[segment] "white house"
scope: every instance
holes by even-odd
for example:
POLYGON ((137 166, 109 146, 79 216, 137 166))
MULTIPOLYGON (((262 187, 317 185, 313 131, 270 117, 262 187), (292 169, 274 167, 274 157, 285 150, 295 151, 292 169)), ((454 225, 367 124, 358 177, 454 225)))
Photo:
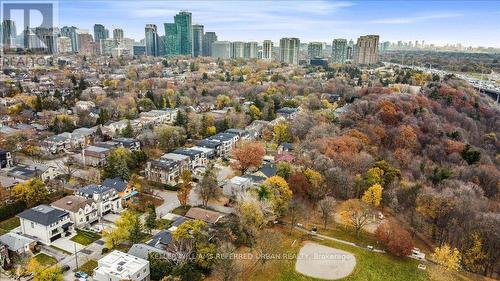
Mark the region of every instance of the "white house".
POLYGON ((121 199, 118 195, 118 193, 114 188, 107 186, 92 184, 85 187, 76 190, 75 195, 81 197, 88 199, 93 199, 97 206, 98 212, 98 216, 100 217, 111 212, 116 213, 120 212, 123 208, 122 204, 121 199))
POLYGON ((58 200, 50 204, 52 207, 68 212, 71 220, 75 225, 77 227, 83 228, 99 220, 99 211, 96 202, 92 199, 90 199, 73 195, 69 195, 58 200))
POLYGON ((150 281, 150 270, 149 261, 120 251, 115 250, 102 258, 98 262, 98 267, 94 269, 93 280, 96 281, 119 281, 123 280, 136 281, 150 281))
POLYGON ((46 205, 39 205, 38 206, 25 210, 16 216, 20 218, 20 227, 22 234, 23 234, 38 238, 40 242, 48 245, 59 238, 69 236, 73 230, 73 222, 70 221, 69 213, 46 205))

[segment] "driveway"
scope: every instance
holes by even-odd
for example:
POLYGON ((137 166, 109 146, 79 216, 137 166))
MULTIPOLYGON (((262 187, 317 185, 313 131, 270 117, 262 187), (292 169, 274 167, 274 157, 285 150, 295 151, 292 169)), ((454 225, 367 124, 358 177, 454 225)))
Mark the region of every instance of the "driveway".
POLYGON ((62 237, 56 240, 51 244, 70 253, 74 253, 76 251, 74 250, 79 251, 84 248, 84 246, 80 244, 70 240, 72 237, 76 235, 76 232, 70 236, 64 237, 62 237))
POLYGON ((165 190, 166 191, 155 191, 155 194, 159 196, 164 200, 162 204, 161 205, 156 207, 156 212, 158 217, 162 217, 170 212, 174 209, 180 206, 180 203, 177 197, 177 193, 178 192, 165 190))

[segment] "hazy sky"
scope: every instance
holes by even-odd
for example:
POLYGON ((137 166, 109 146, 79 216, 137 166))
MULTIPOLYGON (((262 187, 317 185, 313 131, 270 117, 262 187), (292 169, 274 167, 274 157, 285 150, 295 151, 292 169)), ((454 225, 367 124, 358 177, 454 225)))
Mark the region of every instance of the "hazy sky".
POLYGON ((370 34, 380 34, 381 41, 414 40, 424 40, 428 43, 462 43, 463 45, 500 47, 500 1, 419 1, 415 0, 399 1, 258 1, 238 1, 232 0, 218 1, 97 1, 63 0, 59 2, 59 25, 72 25, 92 31, 94 23, 101 23, 111 30, 118 27, 124 29, 125 36, 139 40, 144 37, 144 26, 148 23, 157 24, 160 36, 165 34, 163 23, 173 21, 173 16, 180 10, 187 10, 193 13, 193 23, 203 24, 206 31, 215 31, 220 40, 240 40, 245 41, 271 39, 276 42, 282 37, 299 37, 302 42, 319 41, 330 42, 334 38, 356 38, 361 35, 370 34))

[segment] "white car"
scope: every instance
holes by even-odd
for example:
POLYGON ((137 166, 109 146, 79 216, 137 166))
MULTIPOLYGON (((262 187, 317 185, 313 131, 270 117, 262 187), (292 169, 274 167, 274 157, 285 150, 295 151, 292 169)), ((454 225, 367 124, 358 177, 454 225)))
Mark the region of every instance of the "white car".
POLYGON ((100 233, 102 232, 103 228, 101 225, 96 225, 92 227, 91 226, 90 230, 95 232, 100 233))

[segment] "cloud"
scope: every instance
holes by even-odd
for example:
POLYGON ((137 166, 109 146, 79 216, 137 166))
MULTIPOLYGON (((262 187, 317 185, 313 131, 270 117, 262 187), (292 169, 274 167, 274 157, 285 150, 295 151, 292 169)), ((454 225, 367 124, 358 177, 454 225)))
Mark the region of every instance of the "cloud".
POLYGON ((372 24, 411 24, 423 22, 431 20, 439 19, 443 19, 454 18, 463 16, 462 14, 456 13, 442 13, 438 14, 434 14, 414 16, 410 16, 402 18, 391 18, 371 20, 365 23, 372 24))

